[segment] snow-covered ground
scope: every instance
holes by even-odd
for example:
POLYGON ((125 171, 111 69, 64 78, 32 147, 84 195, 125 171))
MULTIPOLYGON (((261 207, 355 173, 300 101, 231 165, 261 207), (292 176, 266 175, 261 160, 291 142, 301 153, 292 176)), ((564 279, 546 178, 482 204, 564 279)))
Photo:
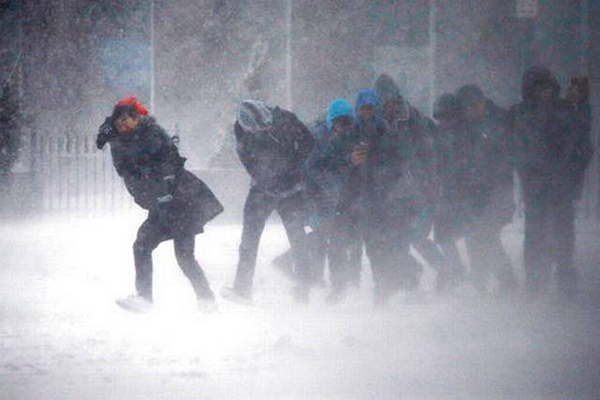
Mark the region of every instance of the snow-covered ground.
MULTIPOLYGON (((131 212, 121 215, 49 218, 8 223, 1 227, 0 308, 0 399, 376 399, 591 399, 600 398, 599 237, 597 231, 587 230, 579 237, 578 264, 584 276, 584 294, 578 303, 563 307, 550 298, 533 305, 520 301, 505 304, 493 299, 480 300, 467 287, 451 297, 441 298, 432 293, 432 273, 425 272, 423 289, 415 294, 396 297, 386 309, 374 309, 371 300, 372 281, 368 267, 364 269, 362 287, 350 293, 345 303, 335 306, 325 304, 325 290, 315 290, 309 305, 295 305, 289 296, 290 283, 269 264, 286 246, 282 227, 275 222, 268 226, 262 241, 256 276, 256 305, 247 307, 219 300, 219 312, 211 315, 196 313, 192 289, 176 265, 171 243, 161 245, 155 252, 155 310, 147 315, 133 315, 118 308, 113 299, 133 291, 132 243, 143 213, 131 212)), ((215 290, 232 281, 241 226, 213 224, 197 240, 197 256, 215 290)), ((521 274, 522 236, 516 227, 506 229, 504 240, 521 274)))

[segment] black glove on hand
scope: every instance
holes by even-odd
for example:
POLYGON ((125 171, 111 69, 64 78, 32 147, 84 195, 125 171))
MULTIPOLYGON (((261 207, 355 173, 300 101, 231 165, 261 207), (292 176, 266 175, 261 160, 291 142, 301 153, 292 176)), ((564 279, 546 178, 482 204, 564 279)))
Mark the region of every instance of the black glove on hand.
POLYGON ((112 126, 112 123, 110 117, 107 117, 104 123, 100 126, 96 141, 96 145, 98 149, 102 149, 105 145, 107 143, 116 137, 116 133, 112 126))

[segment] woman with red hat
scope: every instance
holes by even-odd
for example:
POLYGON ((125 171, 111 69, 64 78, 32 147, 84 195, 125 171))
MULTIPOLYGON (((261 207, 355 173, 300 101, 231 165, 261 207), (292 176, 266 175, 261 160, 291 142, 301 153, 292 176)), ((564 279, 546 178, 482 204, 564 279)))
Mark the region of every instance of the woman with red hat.
POLYGON ((106 143, 110 143, 111 156, 117 172, 137 204, 148 211, 147 218, 140 227, 134 245, 135 281, 137 294, 116 301, 120 306, 133 311, 142 312, 150 310, 153 302, 152 277, 152 252, 161 242, 172 239, 178 264, 191 283, 198 300, 198 306, 204 310, 216 309, 214 296, 203 271, 195 259, 194 251, 196 234, 203 232, 203 225, 223 211, 223 207, 208 187, 198 178, 184 168, 185 158, 181 157, 171 138, 135 97, 128 97, 116 103, 112 113, 100 127, 97 139, 97 148, 102 149, 106 143))

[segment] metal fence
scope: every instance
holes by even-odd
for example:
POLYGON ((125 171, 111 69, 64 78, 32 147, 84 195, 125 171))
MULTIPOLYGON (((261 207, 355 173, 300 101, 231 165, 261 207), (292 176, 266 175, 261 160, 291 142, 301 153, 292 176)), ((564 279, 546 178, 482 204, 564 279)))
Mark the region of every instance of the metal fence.
POLYGON ((30 162, 30 169, 34 189, 32 194, 36 209, 44 211, 102 211, 131 207, 133 203, 120 178, 115 172, 108 149, 101 151, 96 148, 94 137, 74 135, 40 135, 32 134, 30 142, 31 157, 30 162))
MULTIPOLYGON (((17 200, 17 207, 22 206, 45 212, 68 211, 94 212, 99 211, 115 211, 133 207, 134 203, 124 186, 121 178, 117 175, 113 166, 108 145, 102 152, 95 147, 95 138, 90 136, 68 135, 41 135, 33 134, 30 138, 29 178, 31 183, 26 191, 30 204, 26 204, 25 196, 16 196, 23 200, 17 200)), ((209 169, 195 172, 224 200, 236 210, 239 202, 239 185, 245 186, 247 177, 242 169, 209 169)), ((598 196, 599 190, 596 184, 597 174, 593 166, 588 170, 587 189, 583 197, 577 204, 578 213, 581 218, 598 220, 600 216, 596 210, 600 209, 598 196)), ((522 202, 518 202, 520 206, 517 217, 523 217, 522 202)))

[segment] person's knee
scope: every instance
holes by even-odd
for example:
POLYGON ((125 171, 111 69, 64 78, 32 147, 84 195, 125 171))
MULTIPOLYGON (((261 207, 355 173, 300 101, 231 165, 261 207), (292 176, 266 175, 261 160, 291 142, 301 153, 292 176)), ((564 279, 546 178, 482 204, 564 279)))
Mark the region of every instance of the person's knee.
POLYGON ((190 276, 197 272, 200 268, 195 259, 186 257, 180 257, 176 259, 180 268, 186 276, 190 276))
POLYGON ((150 244, 144 241, 138 239, 134 242, 133 247, 134 254, 138 255, 145 254, 151 254, 155 246, 153 246, 150 244))

